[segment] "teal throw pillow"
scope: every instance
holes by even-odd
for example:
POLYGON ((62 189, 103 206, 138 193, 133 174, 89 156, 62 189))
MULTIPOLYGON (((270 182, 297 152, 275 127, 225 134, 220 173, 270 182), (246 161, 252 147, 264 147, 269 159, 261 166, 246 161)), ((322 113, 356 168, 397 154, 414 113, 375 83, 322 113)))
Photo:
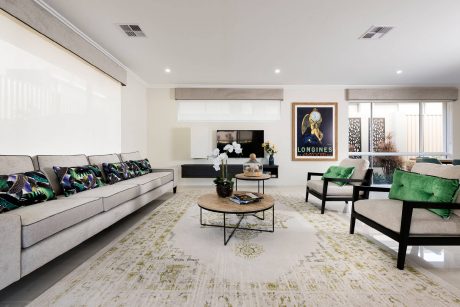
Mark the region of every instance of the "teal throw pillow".
MULTIPOLYGON (((328 168, 328 170, 323 175, 322 179, 327 178, 331 178, 348 179, 352 177, 355 168, 353 167, 332 166, 328 168)), ((342 186, 346 184, 345 182, 335 182, 337 185, 342 186)))
POLYGON ((62 188, 64 196, 69 196, 81 192, 99 187, 104 186, 104 182, 102 178, 102 173, 98 167, 93 165, 86 165, 88 166, 70 167, 65 167, 53 166, 53 169, 57 176, 60 184, 62 188))
MULTIPOLYGON (((452 203, 459 187, 459 179, 449 179, 409 172, 397 169, 393 175, 393 181, 388 198, 393 199, 407 201, 436 202, 452 203)), ((427 209, 443 218, 448 218, 451 213, 451 209, 427 209)))
POLYGON ((55 198, 55 194, 46 176, 40 171, 32 171, 28 172, 9 175, 0 175, 0 213, 1 213, 16 209, 22 206, 26 206, 49 200, 55 198))

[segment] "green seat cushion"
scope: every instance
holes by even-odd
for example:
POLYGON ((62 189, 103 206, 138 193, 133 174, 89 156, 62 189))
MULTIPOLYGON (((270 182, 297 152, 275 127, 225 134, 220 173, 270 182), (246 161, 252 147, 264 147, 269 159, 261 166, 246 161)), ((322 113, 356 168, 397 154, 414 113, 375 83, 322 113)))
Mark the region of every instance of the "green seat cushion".
MULTIPOLYGON (((323 175, 322 179, 326 178, 330 178, 349 179, 353 174, 355 167, 346 167, 336 166, 332 166, 328 168, 328 169, 323 175)), ((345 182, 334 182, 338 185, 342 186, 346 184, 345 182)))
POLYGON ((22 206, 26 206, 45 201, 50 200, 55 198, 55 194, 45 174, 40 171, 31 171, 29 172, 7 175, 0 175, 0 213, 16 209, 22 206))
MULTIPOLYGON (((449 179, 404 171, 399 169, 394 172, 392 184, 388 198, 393 199, 407 201, 436 202, 452 203, 459 187, 459 179, 449 179)), ((427 209, 444 218, 448 218, 451 213, 451 209, 427 209)))

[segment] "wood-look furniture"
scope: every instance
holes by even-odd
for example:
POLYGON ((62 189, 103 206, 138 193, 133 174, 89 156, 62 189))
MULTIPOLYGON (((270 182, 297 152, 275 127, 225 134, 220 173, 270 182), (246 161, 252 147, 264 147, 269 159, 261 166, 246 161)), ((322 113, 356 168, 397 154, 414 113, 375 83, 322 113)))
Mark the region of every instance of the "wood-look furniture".
MULTIPOLYGON (((181 166, 182 174, 182 178, 213 178, 217 177, 220 173, 219 171, 215 171, 212 164, 182 164, 181 166)), ((228 164, 227 168, 229 176, 233 177, 237 174, 243 171, 243 164, 228 164)), ((270 172, 272 178, 278 178, 278 173, 279 165, 272 165, 264 164, 263 167, 264 172, 270 172)))
MULTIPOLYGON (((216 194, 212 193, 213 194, 206 194, 199 197, 197 203, 200 208, 200 224, 203 226, 219 227, 224 228, 224 245, 226 245, 237 229, 244 230, 264 232, 274 232, 274 199, 269 195, 263 195, 263 199, 258 202, 247 204, 238 204, 231 201, 227 198, 220 197, 216 194), (261 220, 265 220, 265 211, 272 209, 272 225, 271 229, 259 229, 247 227, 240 227, 241 221, 248 215, 252 215, 261 220), (222 213, 223 217, 223 224, 209 224, 203 223, 202 210, 212 211, 210 212, 222 213), (230 214, 239 215, 239 219, 236 225, 227 225, 226 216, 230 214), (229 236, 226 235, 227 229, 232 229, 232 230, 229 236), (264 213, 262 217, 255 215, 260 212, 264 213)), ((238 192, 241 193, 248 193, 246 192, 238 192)))
POLYGON ((271 176, 266 174, 262 174, 259 176, 245 176, 244 173, 240 173, 235 175, 235 189, 237 192, 238 188, 238 180, 251 181, 257 181, 257 192, 260 193, 260 182, 262 182, 262 194, 266 194, 264 192, 264 182, 269 179, 271 178, 271 176))

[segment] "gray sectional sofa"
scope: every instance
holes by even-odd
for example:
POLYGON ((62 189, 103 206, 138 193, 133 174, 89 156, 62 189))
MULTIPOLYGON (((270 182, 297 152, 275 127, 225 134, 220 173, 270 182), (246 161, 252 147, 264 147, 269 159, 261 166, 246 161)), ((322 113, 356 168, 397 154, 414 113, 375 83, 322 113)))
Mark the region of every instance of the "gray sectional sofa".
POLYGON ((104 162, 112 163, 116 162, 143 159, 138 152, 90 156, 82 155, 39 155, 34 157, 17 155, 11 156, 0 156, 0 174, 10 174, 37 170, 41 170, 45 173, 57 195, 57 199, 21 208, 0 214, 0 232, 2 236, 0 243, 0 290, 76 246, 167 192, 176 190, 178 176, 176 167, 161 169, 156 169, 151 173, 138 177, 75 194, 69 197, 64 197, 57 178, 53 170, 53 166, 81 166, 91 164, 100 166, 104 162))

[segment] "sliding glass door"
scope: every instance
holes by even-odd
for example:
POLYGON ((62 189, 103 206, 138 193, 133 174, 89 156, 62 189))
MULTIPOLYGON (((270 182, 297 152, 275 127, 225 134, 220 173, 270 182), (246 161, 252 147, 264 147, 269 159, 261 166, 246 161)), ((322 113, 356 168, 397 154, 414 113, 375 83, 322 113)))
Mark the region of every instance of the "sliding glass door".
POLYGON ((386 184, 391 183, 394 170, 398 168, 410 170, 417 156, 428 156, 440 158, 447 156, 446 141, 447 122, 446 117, 446 103, 440 102, 362 102, 356 103, 349 103, 349 157, 354 158, 362 158, 369 159, 371 166, 374 170, 374 176, 373 180, 375 184, 386 184))

